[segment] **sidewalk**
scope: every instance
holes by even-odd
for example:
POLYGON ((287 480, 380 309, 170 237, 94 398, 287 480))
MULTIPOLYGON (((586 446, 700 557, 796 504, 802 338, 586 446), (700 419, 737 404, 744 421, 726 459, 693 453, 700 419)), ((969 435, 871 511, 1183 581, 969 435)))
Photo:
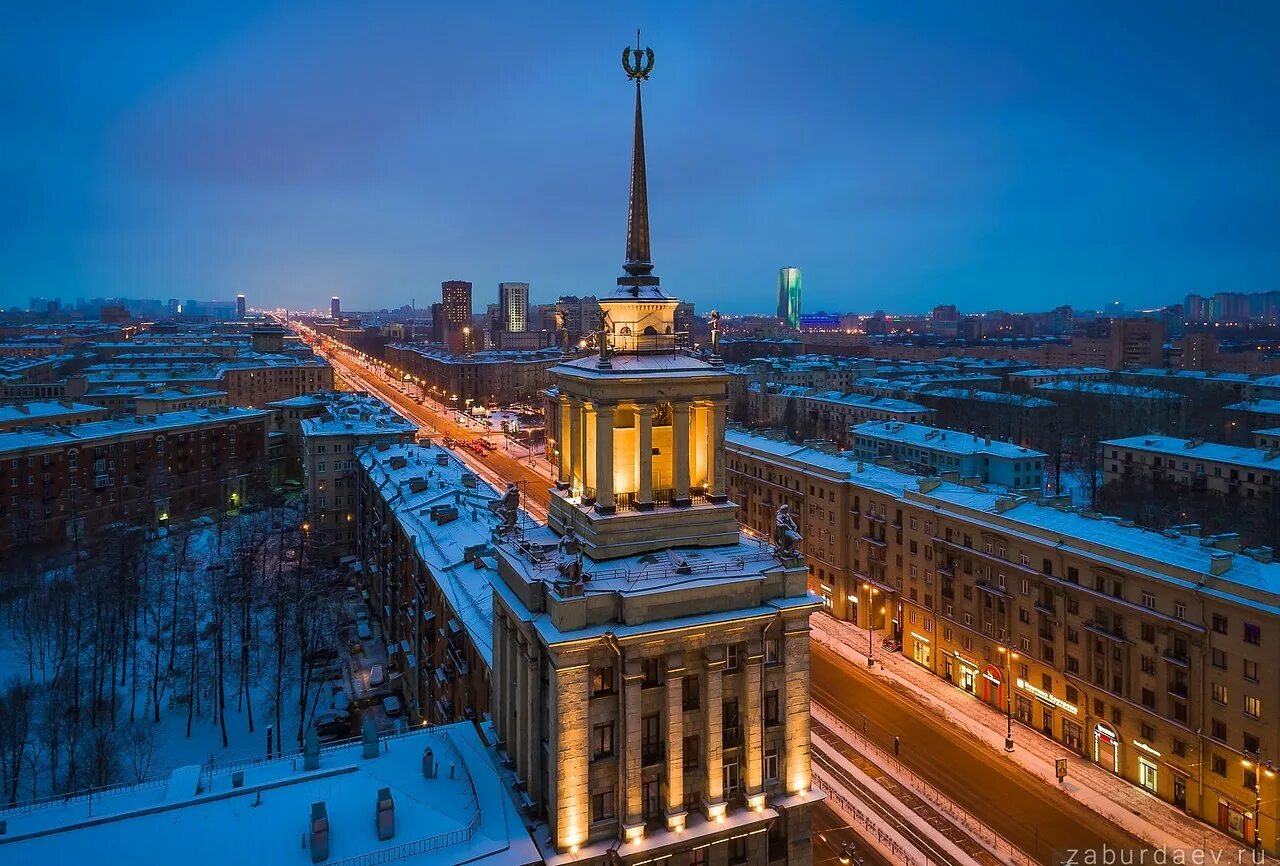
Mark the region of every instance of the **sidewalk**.
POLYGON ((1151 845, 1176 849, 1207 849, 1236 852, 1243 846, 1233 839, 1119 777, 1074 754, 1064 746, 1018 723, 1014 727, 1015 752, 1005 752, 1006 715, 896 652, 885 652, 877 646, 875 668, 866 668, 867 632, 850 624, 820 613, 811 617, 812 641, 857 664, 859 669, 890 682, 899 693, 958 730, 963 731, 1004 760, 1016 762, 1021 769, 1066 792, 1081 803, 1151 845), (1056 779, 1055 758, 1068 758, 1068 775, 1061 785, 1056 779))

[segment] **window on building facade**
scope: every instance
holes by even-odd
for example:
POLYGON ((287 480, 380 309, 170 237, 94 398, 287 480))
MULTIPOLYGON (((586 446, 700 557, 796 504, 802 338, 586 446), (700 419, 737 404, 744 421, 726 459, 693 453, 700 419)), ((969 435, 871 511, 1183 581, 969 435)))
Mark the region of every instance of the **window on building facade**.
POLYGON ((596 695, 603 695, 612 693, 615 687, 614 682, 614 669, 612 665, 594 668, 592 674, 592 692, 596 695))
POLYGON ((592 730, 592 749, 593 759, 598 759, 610 757, 614 754, 614 722, 608 722, 595 725, 592 730))

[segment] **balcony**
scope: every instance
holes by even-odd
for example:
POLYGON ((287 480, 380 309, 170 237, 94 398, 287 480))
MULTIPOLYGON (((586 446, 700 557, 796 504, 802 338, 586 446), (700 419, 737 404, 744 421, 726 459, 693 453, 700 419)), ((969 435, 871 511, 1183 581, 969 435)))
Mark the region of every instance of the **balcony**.
POLYGON ((1189 667, 1190 663, 1190 659, 1188 651, 1184 648, 1177 648, 1170 646, 1162 654, 1162 658, 1167 661, 1185 668, 1189 667))
POLYGON ((1110 622, 1106 622, 1095 620, 1088 620, 1083 623, 1083 627, 1091 632, 1102 636, 1111 640, 1116 640, 1126 642, 1128 641, 1123 628, 1114 626, 1110 622))
POLYGON ((741 726, 725 727, 722 733, 722 744, 723 748, 732 748, 740 746, 743 740, 743 730, 741 726))
POLYGON ((1189 690, 1186 682, 1175 681, 1168 686, 1168 693, 1173 696, 1182 699, 1187 699, 1189 695, 1189 690))
POLYGON ((641 751, 642 763, 646 767, 659 764, 663 761, 665 753, 663 743, 659 741, 655 742, 646 742, 642 743, 641 751))
POLYGON ((1049 616, 1056 616, 1056 605, 1051 601, 1040 600, 1036 602, 1034 606, 1037 611, 1049 616))

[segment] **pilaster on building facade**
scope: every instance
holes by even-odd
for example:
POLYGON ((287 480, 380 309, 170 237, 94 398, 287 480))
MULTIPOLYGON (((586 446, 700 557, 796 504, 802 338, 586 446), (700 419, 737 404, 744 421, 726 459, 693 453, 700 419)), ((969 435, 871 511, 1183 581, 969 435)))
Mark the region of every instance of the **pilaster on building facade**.
POLYGON ((676 331, 677 300, 661 290, 650 259, 639 82, 645 75, 627 68, 637 82, 635 136, 626 266, 615 293, 601 299, 595 354, 562 362, 551 369, 557 476, 545 525, 517 528, 495 541, 493 718, 500 746, 515 771, 526 812, 539 822, 533 834, 547 863, 810 864, 810 807, 822 797, 811 789, 808 743, 808 617, 821 603, 807 588, 807 565, 794 553, 740 535, 734 507, 727 499, 724 442, 728 376, 718 358, 690 353, 676 331))

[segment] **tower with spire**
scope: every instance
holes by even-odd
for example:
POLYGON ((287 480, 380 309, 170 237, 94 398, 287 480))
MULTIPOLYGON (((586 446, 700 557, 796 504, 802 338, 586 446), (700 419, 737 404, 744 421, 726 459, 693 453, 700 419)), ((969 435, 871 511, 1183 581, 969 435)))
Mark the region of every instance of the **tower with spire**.
POLYGON ((567 360, 552 368, 558 475, 545 524, 495 538, 493 703, 495 727, 520 782, 547 862, 650 863, 673 854, 679 863, 696 847, 726 846, 709 861, 810 863, 809 806, 822 796, 810 789, 809 744, 808 616, 821 602, 807 589, 808 573, 793 524, 783 525, 773 542, 740 536, 734 506, 726 497, 725 432, 728 375, 719 361, 685 350, 675 331, 676 298, 665 294, 653 272, 640 89, 653 67, 653 52, 624 48, 623 66, 637 88, 624 271, 612 293, 600 299, 599 354, 567 360))

